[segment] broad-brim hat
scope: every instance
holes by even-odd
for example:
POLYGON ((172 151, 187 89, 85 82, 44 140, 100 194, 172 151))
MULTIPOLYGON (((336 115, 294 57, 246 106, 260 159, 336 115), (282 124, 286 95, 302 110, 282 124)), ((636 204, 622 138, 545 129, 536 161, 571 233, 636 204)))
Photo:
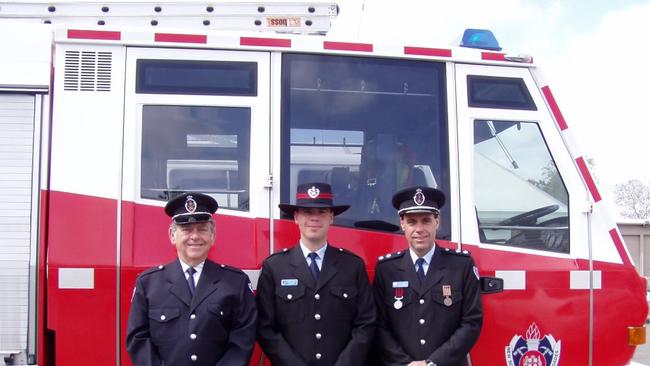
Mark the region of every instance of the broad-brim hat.
POLYGON ((430 187, 410 187, 401 190, 394 194, 392 201, 393 207, 398 210, 398 214, 401 215, 409 213, 439 213, 441 208, 444 206, 446 199, 444 193, 437 189, 430 187))
POLYGON ((299 208, 327 208, 332 209, 334 215, 340 214, 349 208, 349 205, 334 205, 333 203, 334 199, 330 184, 324 183, 314 182, 310 183, 300 184, 297 188, 295 204, 290 204, 282 203, 278 205, 280 209, 288 215, 293 216, 294 212, 299 208))
POLYGON ((168 201, 165 207, 165 213, 172 218, 173 222, 180 225, 185 224, 211 221, 213 213, 217 211, 218 207, 218 204, 214 198, 205 194, 194 192, 186 192, 168 201))

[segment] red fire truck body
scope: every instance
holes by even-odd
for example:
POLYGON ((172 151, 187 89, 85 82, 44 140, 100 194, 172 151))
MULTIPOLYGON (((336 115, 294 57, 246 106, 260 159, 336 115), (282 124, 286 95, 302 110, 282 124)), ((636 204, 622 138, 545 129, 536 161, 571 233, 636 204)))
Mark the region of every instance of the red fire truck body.
MULTIPOLYGON (((328 238, 333 245, 346 248, 364 258, 372 280, 377 257, 407 248, 389 197, 400 188, 416 184, 438 187, 449 197, 438 233, 439 246, 471 252, 481 275, 484 321, 481 337, 469 356, 473 365, 525 365, 534 360, 540 365, 626 365, 631 359, 647 317, 646 281, 638 275, 554 97, 531 58, 506 54, 498 50, 413 44, 387 45, 353 42, 321 35, 285 34, 166 26, 165 20, 137 25, 68 23, 64 19, 51 26, 2 18, 0 44, 6 51, 0 61, 0 198, 5 209, 0 208, 0 279, 5 285, 5 337, 0 352, 8 364, 68 365, 130 365, 124 344, 130 300, 136 276, 145 269, 172 261, 176 253, 167 236, 168 218, 161 209, 169 198, 180 191, 197 190, 213 195, 221 205, 216 215, 216 242, 209 258, 245 270, 255 287, 262 261, 270 254, 296 244, 300 235, 292 219, 282 216, 276 204, 291 201, 298 183, 324 180, 333 186, 337 203, 353 207, 337 218, 328 238)), ((310 11, 305 15, 259 15, 263 25, 305 23, 310 11)), ((258 365, 264 357, 257 347, 250 365, 258 365)))

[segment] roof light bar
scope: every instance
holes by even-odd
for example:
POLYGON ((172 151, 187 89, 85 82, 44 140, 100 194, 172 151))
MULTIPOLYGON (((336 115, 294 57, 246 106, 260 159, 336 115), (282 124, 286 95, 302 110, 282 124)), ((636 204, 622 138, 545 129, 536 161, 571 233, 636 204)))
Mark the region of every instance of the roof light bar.
POLYGON ((483 49, 496 51, 500 51, 502 49, 499 45, 494 35, 490 30, 482 29, 472 29, 470 28, 465 30, 462 39, 460 46, 463 47, 483 49))

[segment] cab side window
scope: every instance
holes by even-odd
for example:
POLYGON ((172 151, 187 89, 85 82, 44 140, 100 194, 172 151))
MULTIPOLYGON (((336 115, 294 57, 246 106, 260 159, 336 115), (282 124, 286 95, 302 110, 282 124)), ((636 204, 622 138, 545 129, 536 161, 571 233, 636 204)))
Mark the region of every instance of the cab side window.
MULTIPOLYGON (((180 193, 190 191, 201 192, 213 196, 221 208, 243 211, 249 211, 249 194, 251 119, 251 107, 235 107, 180 105, 149 105, 142 106, 140 177, 140 198, 166 201, 180 193)), ((193 60, 137 59, 135 90, 137 94, 157 94, 191 96, 230 96, 253 97, 258 96, 258 83, 257 66, 256 62, 193 60)))
MULTIPOLYGON (((334 192, 336 204, 350 204, 351 208, 335 218, 335 225, 386 231, 398 231, 398 216, 390 201, 396 191, 407 186, 424 185, 438 188, 449 194, 448 141, 445 78, 445 64, 441 63, 356 57, 291 54, 285 54, 283 58, 282 101, 282 177, 281 202, 294 201, 296 185, 312 181, 323 181, 331 184, 334 192)), ((443 220, 438 233, 440 238, 448 238, 450 230, 449 220, 443 220)), ((448 205, 443 208, 443 217, 450 217, 448 205)))
POLYGON ((212 195, 221 207, 235 210, 248 211, 251 109, 242 107, 144 105, 142 115, 141 180, 141 197, 151 199, 166 201, 178 193, 189 191, 197 191, 212 195))
POLYGON ((569 253, 569 214, 568 193, 543 138, 538 125, 534 122, 516 121, 476 120, 474 124, 474 172, 475 202, 481 242, 565 253, 569 253))

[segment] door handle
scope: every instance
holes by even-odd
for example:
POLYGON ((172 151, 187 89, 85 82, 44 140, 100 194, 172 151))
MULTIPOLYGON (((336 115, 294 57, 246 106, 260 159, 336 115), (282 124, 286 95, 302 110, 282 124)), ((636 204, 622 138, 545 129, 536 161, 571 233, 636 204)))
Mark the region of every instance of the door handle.
POLYGON ((502 292, 504 288, 504 281, 502 278, 494 277, 480 277, 480 282, 481 292, 484 294, 491 294, 495 293, 502 292))

